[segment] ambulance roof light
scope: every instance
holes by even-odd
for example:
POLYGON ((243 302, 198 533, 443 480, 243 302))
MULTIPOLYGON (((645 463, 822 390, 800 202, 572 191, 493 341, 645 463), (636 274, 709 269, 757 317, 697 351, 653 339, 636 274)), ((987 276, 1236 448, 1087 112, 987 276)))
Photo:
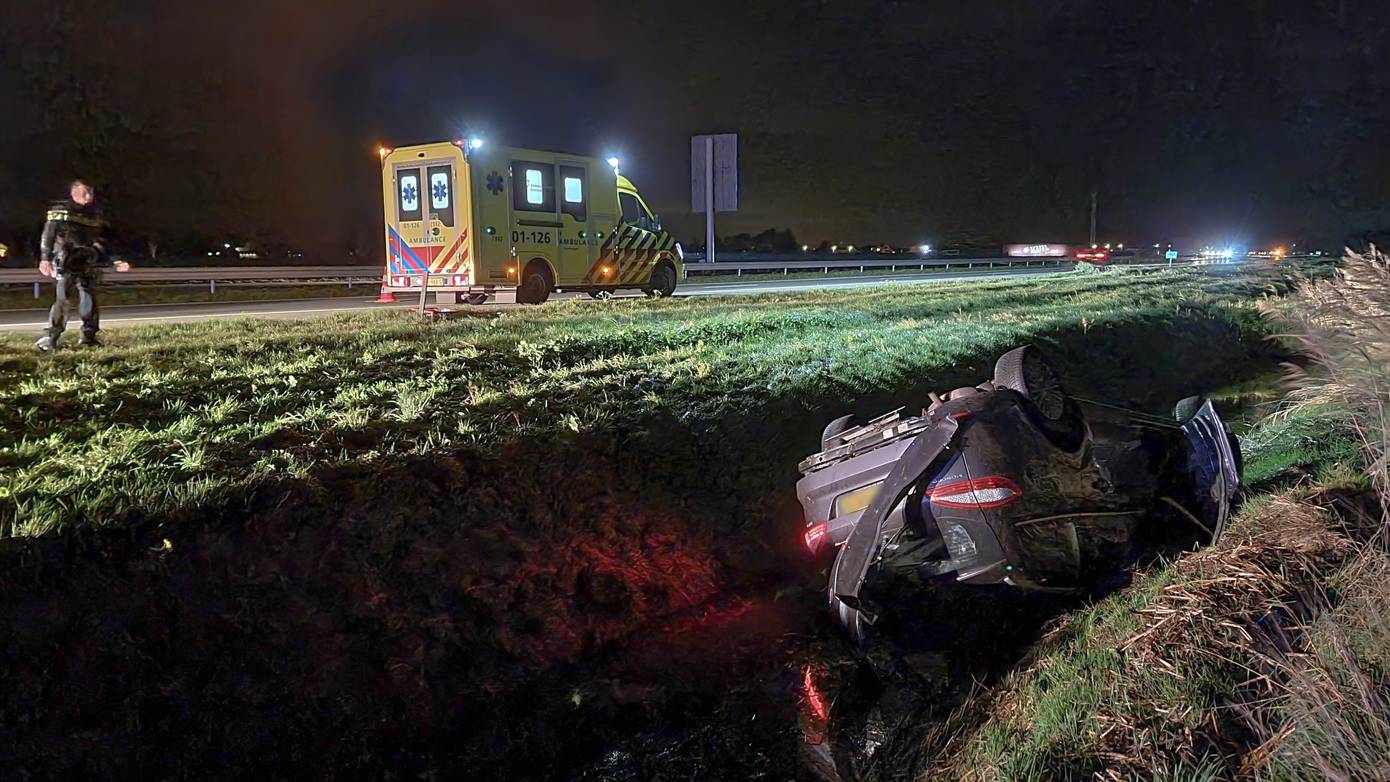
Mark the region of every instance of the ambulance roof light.
POLYGON ((468 141, 468 145, 470 149, 475 150, 481 149, 484 143, 483 139, 477 137, 473 137, 468 141))
POLYGON ((615 175, 619 173, 620 162, 621 162, 619 158, 615 156, 608 157, 606 162, 613 168, 615 175))

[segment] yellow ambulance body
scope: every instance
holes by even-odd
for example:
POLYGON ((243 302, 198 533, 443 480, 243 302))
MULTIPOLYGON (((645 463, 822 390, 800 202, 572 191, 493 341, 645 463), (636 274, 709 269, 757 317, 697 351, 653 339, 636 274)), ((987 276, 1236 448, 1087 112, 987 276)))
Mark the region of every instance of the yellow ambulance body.
POLYGON ((425 286, 442 301, 543 303, 552 291, 582 291, 599 297, 620 289, 640 289, 652 296, 669 296, 683 275, 683 252, 673 237, 663 229, 630 181, 599 158, 464 142, 442 142, 381 151, 386 251, 385 287, 392 292, 419 294, 425 286))

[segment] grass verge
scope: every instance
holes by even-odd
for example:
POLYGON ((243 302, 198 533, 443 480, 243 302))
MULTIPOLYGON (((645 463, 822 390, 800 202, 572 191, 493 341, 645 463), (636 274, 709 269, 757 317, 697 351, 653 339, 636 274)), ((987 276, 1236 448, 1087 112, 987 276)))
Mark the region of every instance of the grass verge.
MULTIPOLYGON (((1159 330, 1179 324, 1188 332, 1164 354, 1216 370, 1199 337, 1235 329, 1237 341, 1257 341, 1264 332, 1251 303, 1276 283, 1265 277, 1171 272, 1154 274, 1079 275, 1054 279, 955 283, 916 291, 873 290, 719 301, 613 302, 607 307, 562 304, 436 325, 421 323, 410 313, 372 313, 301 322, 269 323, 242 320, 121 330, 99 352, 63 351, 53 358, 34 355, 21 336, 0 339, 0 535, 35 535, 72 523, 104 524, 135 509, 160 513, 231 495, 270 477, 307 477, 315 470, 460 449, 488 451, 521 439, 598 431, 633 431, 653 415, 687 422, 694 428, 773 404, 808 410, 856 399, 867 404, 928 381, 945 383, 979 374, 982 360, 1017 343, 1077 330, 1095 344, 1136 324, 1159 330)), ((1157 378, 1158 368, 1125 358, 1110 371, 1157 378)))

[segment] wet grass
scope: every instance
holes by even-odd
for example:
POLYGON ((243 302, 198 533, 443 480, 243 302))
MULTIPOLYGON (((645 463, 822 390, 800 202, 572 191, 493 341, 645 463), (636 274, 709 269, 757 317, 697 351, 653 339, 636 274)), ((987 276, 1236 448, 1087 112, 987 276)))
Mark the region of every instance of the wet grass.
POLYGON ((61 350, 55 357, 35 356, 21 336, 0 339, 0 532, 27 537, 80 521, 99 524, 132 508, 153 512, 182 507, 273 477, 305 476, 313 469, 461 448, 489 450, 517 440, 567 432, 621 430, 637 417, 655 414, 686 421, 712 421, 778 400, 856 398, 877 390, 909 386, 915 377, 1058 330, 1104 331, 1146 321, 1160 323, 1187 316, 1260 329, 1250 304, 1273 284, 1269 278, 1170 272, 1153 274, 1079 275, 1040 280, 955 283, 908 291, 883 289, 718 301, 565 303, 440 324, 422 323, 409 313, 369 313, 298 322, 232 321, 125 329, 107 335, 108 346, 98 351, 61 350))

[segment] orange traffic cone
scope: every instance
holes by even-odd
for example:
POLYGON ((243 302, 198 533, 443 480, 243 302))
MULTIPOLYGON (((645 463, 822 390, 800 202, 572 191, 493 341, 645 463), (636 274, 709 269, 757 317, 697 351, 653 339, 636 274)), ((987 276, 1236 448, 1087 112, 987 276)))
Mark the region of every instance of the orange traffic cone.
POLYGON ((387 304, 392 304, 396 303, 392 292, 388 288, 384 281, 380 290, 379 298, 376 301, 376 303, 387 304))

